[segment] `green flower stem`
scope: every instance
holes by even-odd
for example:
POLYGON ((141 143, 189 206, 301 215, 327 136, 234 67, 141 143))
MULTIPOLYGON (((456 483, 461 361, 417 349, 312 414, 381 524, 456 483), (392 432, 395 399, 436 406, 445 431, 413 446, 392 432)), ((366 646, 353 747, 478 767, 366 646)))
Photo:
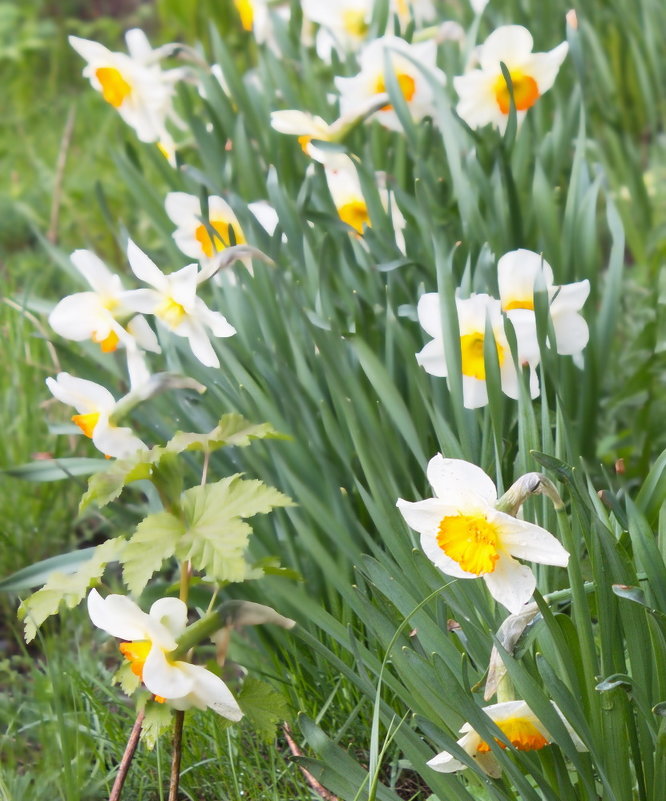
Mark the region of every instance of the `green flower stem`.
POLYGON ((218 630, 226 625, 225 615, 223 613, 223 604, 219 608, 206 615, 188 627, 178 640, 178 645, 176 649, 169 654, 169 658, 173 661, 181 659, 186 655, 188 651, 202 641, 208 638, 218 630))

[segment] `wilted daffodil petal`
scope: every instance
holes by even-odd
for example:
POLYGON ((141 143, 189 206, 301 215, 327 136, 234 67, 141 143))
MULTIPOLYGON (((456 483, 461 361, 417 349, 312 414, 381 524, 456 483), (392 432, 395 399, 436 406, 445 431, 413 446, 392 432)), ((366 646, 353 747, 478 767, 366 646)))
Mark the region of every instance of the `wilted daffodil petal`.
POLYGON ((216 337, 229 337, 236 331, 220 313, 212 310, 197 295, 199 265, 190 264, 178 271, 167 275, 161 272, 155 263, 130 239, 127 254, 130 265, 137 278, 152 286, 154 289, 139 289, 127 293, 126 304, 137 312, 155 315, 159 321, 176 335, 187 338, 195 356, 206 366, 219 367, 219 360, 211 344, 207 329, 216 337))
POLYGON ((565 567, 570 555, 552 534, 536 525, 496 510, 497 492, 492 480, 478 467, 462 460, 448 459, 439 454, 430 459, 427 469, 427 476, 436 496, 416 503, 398 499, 397 505, 408 525, 421 534, 420 544, 426 555, 443 572, 457 578, 483 578, 492 596, 513 613, 517 613, 531 597, 536 585, 535 578, 530 568, 518 562, 516 558, 565 567))
POLYGON ((159 699, 180 710, 196 707, 201 709, 210 708, 222 716, 233 721, 239 721, 243 714, 235 699, 222 679, 203 667, 169 658, 169 653, 177 647, 177 638, 184 632, 187 625, 187 605, 177 598, 163 598, 153 603, 148 614, 144 613, 133 601, 124 596, 112 594, 104 598, 94 589, 88 595, 88 611, 93 624, 110 634, 125 641, 119 647, 122 654, 130 662, 132 671, 141 679, 147 689, 159 699))
POLYGON ((134 454, 138 450, 146 449, 146 445, 127 427, 118 427, 111 423, 110 419, 117 407, 116 401, 108 390, 95 382, 75 377, 63 371, 54 379, 49 377, 45 380, 51 393, 60 401, 75 408, 78 413, 71 419, 104 455, 117 458, 125 458, 134 454))
POLYGON ((590 292, 589 280, 558 286, 554 285, 553 270, 540 254, 519 248, 502 256, 498 262, 498 284, 502 308, 514 325, 518 341, 519 353, 536 347, 536 321, 534 313, 534 292, 540 285, 548 292, 549 310, 556 338, 555 349, 561 355, 571 355, 576 363, 582 366, 582 352, 590 339, 588 326, 580 311, 590 292))
POLYGON ((175 116, 172 106, 174 83, 182 78, 184 73, 180 69, 163 72, 157 63, 157 59, 166 52, 160 50, 153 51, 143 33, 140 29, 131 29, 126 35, 129 54, 112 52, 100 43, 74 36, 69 37, 70 44, 87 63, 83 71, 84 77, 88 78, 93 88, 100 92, 105 100, 116 109, 127 124, 134 128, 139 139, 145 142, 158 142, 165 138, 167 118, 175 116))
MULTIPOLYGON (((361 71, 354 77, 337 77, 335 81, 340 94, 340 108, 343 116, 351 115, 375 96, 388 92, 384 61, 386 54, 394 72, 395 80, 402 93, 412 118, 417 122, 434 111, 434 93, 430 82, 424 73, 423 68, 442 85, 445 81, 445 74, 436 67, 436 44, 433 40, 411 45, 399 37, 385 36, 368 44, 360 54, 361 71)), ((387 103, 372 116, 387 128, 400 131, 402 126, 391 103, 387 103)))
POLYGON ((453 79, 455 88, 460 98, 457 108, 458 115, 473 129, 492 124, 504 132, 508 121, 511 103, 509 87, 501 69, 501 63, 505 65, 510 75, 518 122, 522 121, 528 109, 532 107, 542 95, 552 87, 560 67, 568 51, 568 45, 565 41, 552 50, 544 53, 532 53, 533 41, 531 34, 526 28, 518 25, 508 25, 497 28, 478 49, 479 67, 453 79))
MULTIPOLYGON (((460 344, 462 375, 463 401, 466 408, 477 408, 488 404, 484 348, 486 322, 488 320, 495 339, 502 391, 514 399, 518 397, 518 377, 507 340, 504 333, 500 302, 486 294, 474 294, 466 299, 456 298, 460 344)), ((416 355, 417 361, 431 375, 446 377, 448 373, 442 328, 440 301, 437 293, 425 293, 419 300, 417 308, 419 322, 426 332, 434 338, 416 355)), ((530 381, 529 388, 531 397, 537 397, 539 393, 538 378, 534 368, 538 359, 538 347, 534 331, 535 344, 528 349, 530 358, 522 359, 520 351, 518 357, 530 366, 530 381)))
MULTIPOLYGON (((539 750, 552 743, 553 739, 545 727, 523 700, 514 700, 487 706, 482 710, 498 727, 516 750, 523 751, 539 750)), ((495 779, 503 773, 500 764, 492 753, 489 745, 472 727, 468 722, 459 729, 464 736, 457 741, 459 746, 472 757, 484 772, 495 779)), ((447 752, 442 752, 427 762, 428 766, 439 772, 448 773, 464 769, 468 767, 447 752)), ((566 720, 557 706, 553 703, 553 707, 565 726, 578 752, 587 750, 584 744, 566 720)), ((498 737, 495 742, 503 749, 508 747, 498 737)))

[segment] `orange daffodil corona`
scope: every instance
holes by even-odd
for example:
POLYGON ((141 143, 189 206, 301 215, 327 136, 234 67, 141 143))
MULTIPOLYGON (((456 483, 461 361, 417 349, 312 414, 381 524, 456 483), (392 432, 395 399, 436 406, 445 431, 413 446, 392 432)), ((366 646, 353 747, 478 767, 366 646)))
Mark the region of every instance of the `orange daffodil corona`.
POLYGON ((492 480, 477 466, 458 459, 446 459, 439 453, 431 459, 427 467, 427 476, 436 496, 416 503, 399 499, 396 504, 407 524, 421 535, 421 547, 430 560, 445 574, 462 579, 483 578, 492 596, 512 613, 517 613, 531 597, 537 583, 531 569, 516 560, 525 559, 539 563, 566 567, 570 555, 552 534, 539 526, 519 519, 497 509, 497 492, 492 480))
POLYGON ((170 658, 169 653, 177 648, 177 638, 184 632, 187 625, 187 605, 177 598, 162 598, 153 603, 148 614, 143 612, 133 601, 124 596, 112 594, 104 598, 94 589, 88 595, 88 612, 94 625, 111 635, 125 641, 118 648, 129 662, 133 671, 157 700, 167 703, 175 709, 184 710, 194 707, 201 709, 209 708, 231 721, 239 721, 243 714, 237 702, 223 680, 204 667, 170 658))
POLYGON ((491 123, 503 133, 507 125, 511 104, 509 87, 502 71, 501 64, 505 65, 510 75, 518 123, 522 121, 528 109, 532 107, 542 95, 552 87, 560 67, 568 52, 568 44, 564 42, 546 53, 532 53, 533 39, 528 29, 518 25, 508 25, 497 28, 476 51, 479 67, 453 79, 454 87, 460 99, 457 108, 457 113, 471 128, 479 128, 491 123))
MULTIPOLYGON (((432 113, 434 108, 434 91, 424 71, 428 72, 435 81, 443 85, 446 79, 444 73, 436 66, 437 46, 433 40, 412 44, 395 36, 385 36, 371 42, 363 48, 359 56, 361 71, 353 77, 336 77, 335 82, 340 94, 340 109, 343 116, 351 115, 360 107, 366 105, 373 97, 387 92, 387 81, 385 71, 385 58, 387 57, 412 118, 417 122, 432 113)), ((392 130, 402 131, 402 126, 391 104, 387 103, 371 117, 392 130)))
MULTIPOLYGON (((521 751, 539 750, 552 743, 553 739, 546 728, 536 716, 524 700, 511 700, 487 706, 482 711, 497 725, 514 749, 521 751)), ((486 774, 493 778, 499 778, 503 770, 491 750, 490 746, 472 727, 470 723, 465 723, 459 731, 464 736, 458 740, 458 745, 471 757, 486 774)), ((468 766, 457 759, 445 750, 427 762, 428 766, 438 772, 447 773, 464 769, 468 766)), ((555 711, 561 719, 577 751, 586 751, 586 747, 555 704, 551 702, 555 711)), ((500 748, 507 748, 506 743, 499 739, 494 740, 500 748)))

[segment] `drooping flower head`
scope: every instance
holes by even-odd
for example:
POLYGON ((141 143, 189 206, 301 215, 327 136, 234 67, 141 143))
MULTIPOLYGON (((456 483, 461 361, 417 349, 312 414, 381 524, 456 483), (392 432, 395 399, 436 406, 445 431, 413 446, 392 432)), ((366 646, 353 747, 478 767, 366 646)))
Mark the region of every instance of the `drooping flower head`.
POLYGON ((502 72, 501 63, 505 65, 510 74, 518 122, 522 121, 528 109, 532 107, 542 95, 552 87, 560 67, 568 51, 568 44, 564 42, 546 53, 532 53, 533 40, 529 31, 520 25, 508 25, 497 28, 478 49, 479 68, 454 78, 454 86, 460 98, 457 108, 458 115, 472 128, 479 128, 491 123, 503 132, 506 128, 511 105, 509 86, 502 72))
MULTIPOLYGON (((360 236, 364 233, 365 228, 371 225, 369 212, 355 165, 349 156, 337 153, 324 158, 325 172, 329 190, 341 220, 346 223, 360 236)), ((387 211, 390 205, 392 222, 397 246, 404 252, 404 238, 402 232, 405 225, 405 220, 397 205, 383 185, 383 175, 378 175, 380 201, 387 211)), ((324 153, 320 150, 315 152, 315 156, 320 156, 324 153)))
MULTIPOLYGON (((387 91, 387 83, 384 58, 386 54, 412 118, 417 121, 434 112, 434 94, 432 86, 422 69, 426 69, 440 84, 445 82, 444 73, 436 67, 436 43, 431 40, 411 45, 399 37, 385 36, 371 42, 360 52, 361 71, 354 77, 337 77, 335 81, 340 94, 340 107, 342 115, 353 114, 356 109, 367 104, 370 99, 387 91)), ((402 126, 392 105, 388 103, 372 116, 387 128, 400 131, 402 126)))
MULTIPOLYGON (((499 703, 485 707, 482 711, 494 722, 510 742, 512 748, 521 751, 540 750, 553 742, 553 738, 525 701, 516 700, 499 703)), ((468 722, 459 729, 464 736, 457 741, 459 746, 472 757, 484 772, 495 779, 503 773, 500 764, 492 753, 489 745, 472 727, 468 722)), ((467 766, 445 751, 437 755, 426 763, 437 772, 447 773, 465 769, 467 766)), ((577 750, 582 751, 587 750, 584 744, 566 720, 557 706, 553 703, 554 709, 562 720, 577 750)), ((495 742, 503 749, 508 747, 498 737, 495 742)))
MULTIPOLYGON (((477 408, 488 404, 484 350, 486 323, 488 319, 494 337, 503 392, 514 399, 518 397, 518 377, 504 331, 500 302, 486 294, 474 294, 466 299, 456 298, 459 331, 462 375, 463 401, 466 408, 477 408)), ((430 375, 446 377, 449 371, 447 363, 443 337, 439 297, 437 293, 426 293, 419 299, 417 310, 420 324, 433 339, 416 355, 417 360, 430 375)), ((527 360, 530 365, 530 395, 535 398, 539 393, 539 385, 533 362, 527 360)), ((530 349, 529 354, 538 353, 538 345, 530 349)))
POLYGON ((427 469, 427 476, 436 496, 416 503, 398 499, 397 505, 408 525, 419 533, 421 546, 426 555, 442 572, 460 579, 483 578, 492 596, 514 614, 531 598, 536 585, 535 577, 530 568, 516 560, 524 559, 544 564, 567 566, 569 555, 556 538, 543 528, 500 511, 496 508, 497 492, 492 480, 478 467, 462 460, 448 459, 439 454, 430 459, 427 469))
POLYGON ((163 598, 153 603, 148 614, 144 613, 133 601, 122 595, 112 594, 104 598, 94 589, 88 595, 88 611, 93 624, 110 634, 125 641, 118 648, 131 665, 132 670, 156 699, 180 710, 195 707, 201 709, 210 708, 227 719, 238 721, 242 716, 242 711, 226 684, 212 672, 200 666, 170 658, 169 653, 177 647, 177 639, 187 627, 187 605, 177 598, 163 598))
POLYGON ((196 295, 199 282, 199 268, 197 264, 191 264, 174 273, 164 274, 151 259, 130 239, 127 254, 131 269, 139 279, 150 285, 154 289, 140 289, 128 292, 125 301, 127 306, 137 312, 156 315, 158 321, 178 336, 187 338, 194 355, 206 366, 219 367, 219 360, 210 341, 207 329, 216 337, 231 337, 236 331, 220 313, 212 310, 196 295))
POLYGON ((144 142, 158 142, 168 137, 166 130, 166 120, 173 115, 172 100, 175 82, 182 78, 184 72, 179 69, 163 72, 156 61, 171 48, 152 50, 142 30, 132 29, 125 34, 129 55, 110 51, 100 43, 74 36, 69 37, 70 44, 87 62, 82 74, 90 80, 92 87, 101 93, 105 101, 115 108, 127 124, 134 128, 139 139, 144 142))
POLYGON ((72 420, 103 454, 109 457, 125 458, 134 454, 138 450, 146 450, 146 445, 127 427, 120 427, 111 422, 112 415, 116 410, 116 401, 108 390, 95 382, 75 377, 65 372, 61 372, 56 379, 50 377, 46 379, 47 386, 53 395, 62 402, 75 408, 79 414, 72 416, 72 420))
POLYGON ((502 308, 514 325, 518 338, 519 352, 523 342, 527 341, 527 348, 532 347, 536 341, 536 322, 534 312, 534 292, 539 283, 546 289, 549 301, 549 310, 555 334, 555 349, 559 355, 572 355, 575 362, 582 367, 582 353, 589 339, 589 328, 580 311, 589 294, 590 285, 588 280, 557 286, 553 284, 554 278, 552 269, 540 254, 520 248, 503 255, 498 262, 498 284, 502 308))

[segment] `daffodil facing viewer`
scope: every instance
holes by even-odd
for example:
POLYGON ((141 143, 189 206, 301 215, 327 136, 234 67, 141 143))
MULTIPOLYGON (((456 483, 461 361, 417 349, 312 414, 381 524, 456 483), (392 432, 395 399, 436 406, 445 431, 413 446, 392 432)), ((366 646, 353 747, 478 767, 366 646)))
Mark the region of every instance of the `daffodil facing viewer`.
MULTIPOLYGON (((520 751, 531 751, 540 750, 553 742, 553 738, 524 700, 514 700, 487 706, 482 710, 497 726, 511 744, 511 748, 520 751)), ((493 778, 500 778, 502 771, 501 765, 491 751, 490 745, 475 731, 469 723, 465 723, 459 731, 464 736, 458 740, 458 744, 468 755, 472 757, 483 771, 493 778)), ((447 773, 465 769, 467 765, 458 760, 445 750, 427 762, 428 766, 438 772, 447 773)), ((584 744, 566 720, 557 706, 553 704, 554 710, 562 720, 577 750, 582 751, 587 750, 584 744)), ((504 750, 508 747, 504 741, 496 738, 497 745, 504 750)))
POLYGON ((416 503, 398 499, 397 505, 407 524, 421 535, 420 544, 426 555, 445 574, 462 579, 483 578, 492 596, 513 613, 517 613, 531 597, 537 583, 531 569, 516 560, 524 559, 539 563, 566 567, 570 555, 552 534, 539 526, 519 519, 497 509, 497 492, 492 480, 478 467, 462 460, 448 459, 439 454, 431 459, 427 467, 427 476, 436 496, 416 503))
POLYGON ((532 107, 544 93, 552 87, 560 67, 568 52, 568 44, 563 42, 550 51, 542 53, 532 53, 533 39, 528 29, 518 25, 508 25, 497 28, 478 49, 477 56, 479 67, 453 79, 454 87, 460 99, 457 108, 458 115, 472 128, 479 128, 491 123, 503 133, 506 128, 511 107, 511 91, 515 106, 518 123, 522 121, 528 109, 532 107), (511 77, 511 90, 501 68, 503 62, 511 77))
MULTIPOLYGON (((479 408, 489 403, 486 382, 485 343, 487 321, 494 339, 502 389, 509 397, 516 399, 519 393, 518 376, 504 331, 500 302, 484 293, 471 295, 468 299, 456 299, 461 359, 463 402, 466 408, 479 408)), ((431 375, 445 377, 449 374, 442 328, 442 313, 438 293, 426 293, 419 299, 417 310, 419 322, 426 332, 433 337, 416 356, 418 363, 431 375)), ((539 385, 532 356, 539 351, 536 343, 527 349, 531 358, 524 361, 530 367, 529 390, 532 399, 539 395, 539 385)))
POLYGON ((104 598, 94 589, 88 595, 88 610, 92 623, 109 634, 124 640, 118 648, 131 665, 131 669, 158 701, 166 702, 175 709, 184 710, 193 707, 201 709, 210 708, 227 719, 237 722, 242 716, 242 711, 226 684, 215 674, 203 667, 171 658, 169 654, 177 648, 177 638, 184 632, 187 625, 187 605, 177 598, 162 598, 153 603, 148 613, 143 612, 133 601, 122 595, 112 594, 104 598))

